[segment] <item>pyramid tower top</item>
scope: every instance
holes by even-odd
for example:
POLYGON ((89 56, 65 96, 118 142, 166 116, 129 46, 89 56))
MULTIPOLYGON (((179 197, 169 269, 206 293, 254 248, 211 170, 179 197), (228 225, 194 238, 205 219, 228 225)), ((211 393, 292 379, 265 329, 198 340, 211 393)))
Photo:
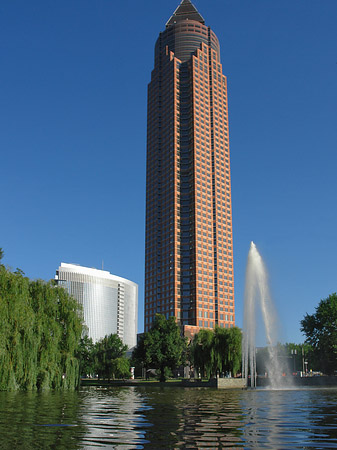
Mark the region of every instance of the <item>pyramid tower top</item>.
POLYGON ((178 22, 185 20, 191 20, 199 22, 205 25, 205 21, 196 8, 191 2, 190 0, 182 0, 180 5, 177 8, 171 17, 166 24, 166 28, 178 22))

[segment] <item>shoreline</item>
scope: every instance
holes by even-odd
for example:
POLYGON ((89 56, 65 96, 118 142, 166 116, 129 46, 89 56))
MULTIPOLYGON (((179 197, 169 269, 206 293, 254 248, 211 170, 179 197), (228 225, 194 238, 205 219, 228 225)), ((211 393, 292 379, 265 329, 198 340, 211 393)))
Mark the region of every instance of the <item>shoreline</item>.
MULTIPOLYGON (((154 380, 150 380, 150 381, 138 379, 134 380, 109 380, 87 379, 81 379, 80 386, 82 387, 86 386, 109 387, 117 386, 120 387, 127 386, 142 387, 146 386, 157 387, 170 387, 193 388, 204 388, 227 389, 246 389, 245 381, 241 378, 215 378, 207 381, 182 379, 183 380, 169 380, 165 382, 161 382, 154 380)), ((318 388, 337 387, 337 376, 322 376, 318 377, 294 377, 290 379, 285 378, 283 383, 281 383, 280 388, 300 388, 307 387, 318 388)), ((257 387, 270 387, 270 382, 269 378, 259 377, 257 379, 257 387)))

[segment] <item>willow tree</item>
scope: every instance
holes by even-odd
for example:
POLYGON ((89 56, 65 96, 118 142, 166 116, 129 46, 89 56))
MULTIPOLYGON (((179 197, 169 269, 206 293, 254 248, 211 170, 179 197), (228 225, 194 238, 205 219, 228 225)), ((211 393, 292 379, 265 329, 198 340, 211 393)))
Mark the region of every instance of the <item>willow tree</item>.
POLYGON ((242 360, 242 334, 241 330, 237 327, 232 327, 227 330, 227 339, 225 355, 223 362, 222 371, 230 372, 235 375, 240 369, 242 360))
POLYGON ((36 366, 36 362, 33 355, 36 355, 36 344, 32 328, 35 321, 34 313, 31 308, 29 290, 29 279, 19 274, 11 273, 2 265, 0 268, 0 340, 1 344, 0 357, 0 388, 5 389, 14 390, 20 388, 33 388, 34 382, 32 375, 36 366))
POLYGON ((200 373, 201 377, 206 376, 208 379, 212 374, 212 354, 213 342, 214 334, 212 330, 206 329, 201 329, 195 336, 192 342, 190 347, 191 361, 196 370, 200 373))
POLYGON ((202 376, 212 377, 219 373, 225 372, 235 374, 239 371, 241 363, 241 344, 242 336, 241 331, 238 327, 226 328, 221 328, 217 327, 213 330, 207 329, 202 329, 195 336, 191 344, 191 361, 198 372, 199 370, 202 376))
POLYGON ((32 281, 25 277, 22 271, 12 272, 3 265, 0 265, 0 390, 7 390, 26 389, 24 390, 59 388, 72 389, 78 386, 79 380, 79 373, 78 360, 74 357, 82 332, 82 317, 79 305, 64 289, 55 286, 53 282, 32 281))

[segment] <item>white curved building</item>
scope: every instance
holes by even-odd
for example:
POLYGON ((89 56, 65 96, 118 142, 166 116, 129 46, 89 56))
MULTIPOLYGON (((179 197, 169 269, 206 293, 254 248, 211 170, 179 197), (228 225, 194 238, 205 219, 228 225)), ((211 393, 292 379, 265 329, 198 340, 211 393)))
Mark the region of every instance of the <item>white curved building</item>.
POLYGON ((62 263, 56 272, 55 278, 58 284, 63 287, 83 306, 84 316, 84 321, 88 329, 88 335, 95 342, 107 335, 116 333, 129 348, 136 346, 137 336, 138 296, 138 285, 131 281, 112 274, 107 271, 84 267, 74 264, 62 263))

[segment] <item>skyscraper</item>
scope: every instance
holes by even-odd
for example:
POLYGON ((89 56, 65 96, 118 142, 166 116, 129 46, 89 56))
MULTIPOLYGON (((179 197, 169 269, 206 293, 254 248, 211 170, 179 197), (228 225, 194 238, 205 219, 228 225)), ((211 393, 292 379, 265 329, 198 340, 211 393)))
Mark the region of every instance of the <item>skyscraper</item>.
POLYGON ((156 41, 154 67, 148 89, 146 232, 145 305, 145 330, 149 329, 156 313, 177 317, 186 334, 192 334, 200 328, 229 327, 235 324, 230 165, 228 126, 227 80, 222 71, 219 42, 213 31, 205 25, 204 20, 190 0, 182 0, 156 41))

